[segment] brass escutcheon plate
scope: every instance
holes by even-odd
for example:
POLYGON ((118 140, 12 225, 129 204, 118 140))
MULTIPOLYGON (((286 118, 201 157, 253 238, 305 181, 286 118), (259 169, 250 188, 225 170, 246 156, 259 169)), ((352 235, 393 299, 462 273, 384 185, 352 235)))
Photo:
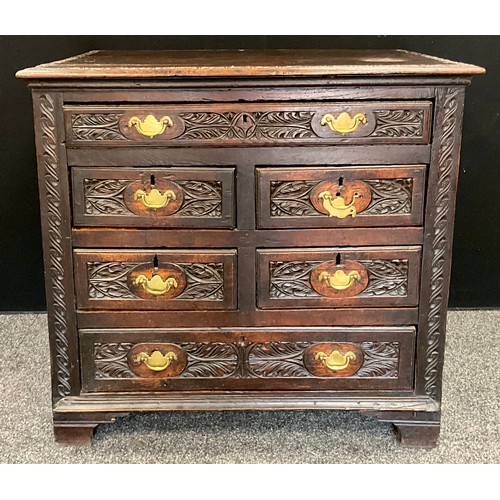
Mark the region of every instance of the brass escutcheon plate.
POLYGON ((303 357, 305 367, 314 375, 318 377, 346 377, 354 375, 360 368, 363 364, 364 360, 362 349, 357 344, 351 343, 317 343, 305 350, 303 357), (343 364, 339 363, 342 359, 343 364))
POLYGON ((310 198, 311 203, 317 211, 333 218, 344 218, 355 217, 368 207, 371 201, 371 191, 368 184, 360 180, 356 180, 351 182, 346 182, 340 187, 337 181, 325 181, 320 183, 311 191, 310 198), (354 207, 353 213, 332 215, 332 210, 323 194, 327 192, 331 194, 332 200, 339 197, 343 200, 341 205, 354 207))
POLYGON ((137 215, 148 217, 161 217, 173 215, 180 209, 183 203, 183 192, 180 186, 174 182, 162 179, 157 177, 155 181, 155 185, 152 187, 149 181, 149 176, 146 175, 147 181, 138 180, 131 183, 126 187, 123 196, 124 201, 127 207, 131 211, 137 215), (160 208, 149 208, 145 202, 153 189, 155 189, 163 196, 169 194, 166 204, 160 208), (146 196, 137 196, 138 192, 143 192, 146 196))
POLYGON ((162 378, 175 377, 181 374, 187 366, 187 354, 178 346, 174 344, 162 343, 142 343, 134 346, 127 354, 127 361, 130 368, 135 374, 142 378, 162 378), (151 370, 142 359, 147 356, 153 357, 155 352, 159 353, 164 356, 169 356, 170 360, 167 367, 160 371, 151 370))
POLYGON ((174 298, 181 294, 185 289, 187 282, 186 276, 182 268, 174 264, 160 262, 157 270, 153 267, 152 263, 141 264, 131 270, 127 276, 127 287, 138 297, 147 300, 166 300, 174 298), (159 276, 163 282, 173 282, 175 279, 175 286, 170 286, 164 293, 157 295, 150 293, 141 283, 142 279, 137 279, 142 276, 148 280, 152 280, 154 276, 159 276))
POLYGON ((321 264, 312 269, 310 276, 310 283, 313 289, 321 295, 332 298, 341 298, 354 297, 363 291, 367 286, 369 281, 367 269, 359 262, 347 260, 343 260, 341 265, 337 265, 335 261, 328 261, 321 264), (341 277, 345 278, 346 284, 344 287, 339 286, 338 288, 334 287, 336 273, 342 275, 341 277))

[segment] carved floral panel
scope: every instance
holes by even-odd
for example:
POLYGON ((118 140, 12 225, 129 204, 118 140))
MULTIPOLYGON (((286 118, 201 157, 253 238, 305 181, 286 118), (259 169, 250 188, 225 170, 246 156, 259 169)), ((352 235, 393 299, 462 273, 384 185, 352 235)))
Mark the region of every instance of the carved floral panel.
MULTIPOLYGON (((232 343, 215 342, 211 343, 201 343, 191 342, 179 343, 178 347, 186 353, 188 362, 185 369, 176 378, 317 378, 304 366, 304 352, 316 343, 313 342, 275 342, 250 343, 246 342, 232 343)), ((398 378, 400 347, 399 342, 362 342, 358 345, 363 354, 363 364, 352 377, 357 378, 398 378)), ((118 379, 139 377, 129 367, 127 357, 130 350, 134 347, 134 343, 95 343, 93 355, 96 379, 118 379)))

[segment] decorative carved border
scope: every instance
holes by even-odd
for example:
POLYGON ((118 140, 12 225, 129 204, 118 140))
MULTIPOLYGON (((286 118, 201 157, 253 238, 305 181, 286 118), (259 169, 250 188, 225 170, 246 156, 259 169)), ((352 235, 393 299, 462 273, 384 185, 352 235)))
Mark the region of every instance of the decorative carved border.
POLYGON ((60 397, 68 396, 71 392, 70 377, 70 362, 68 350, 68 337, 67 310, 64 285, 65 271, 63 264, 64 251, 62 245, 63 241, 61 207, 61 188, 58 173, 59 158, 57 148, 55 106, 53 98, 48 94, 39 95, 40 120, 40 127, 42 150, 42 166, 46 192, 47 216, 47 227, 49 256, 49 269, 51 280, 52 296, 54 316, 53 325, 55 349, 55 361, 57 384, 57 391, 60 397))
POLYGON ((438 171, 437 190, 434 219, 432 225, 434 232, 432 243, 432 253, 430 287, 429 308, 427 320, 428 326, 427 337, 426 364, 424 372, 424 392, 436 400, 438 391, 437 386, 438 380, 440 349, 440 338, 442 334, 443 316, 446 312, 447 305, 444 298, 447 294, 445 288, 445 269, 448 258, 446 253, 447 243, 447 233, 449 226, 449 213, 452 202, 450 196, 454 173, 455 161, 454 155, 456 131, 458 120, 458 99, 459 89, 455 88, 437 89, 438 100, 443 101, 443 118, 441 122, 441 134, 437 167, 438 171))

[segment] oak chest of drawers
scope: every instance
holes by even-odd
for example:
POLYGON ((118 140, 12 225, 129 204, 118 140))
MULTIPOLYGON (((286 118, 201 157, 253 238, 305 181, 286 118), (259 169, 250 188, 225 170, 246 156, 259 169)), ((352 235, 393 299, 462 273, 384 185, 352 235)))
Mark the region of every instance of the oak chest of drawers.
POLYGON ((464 90, 472 75, 483 72, 482 68, 402 51, 329 51, 113 52, 99 51, 21 71, 17 76, 28 79, 33 92, 52 360, 55 439, 61 442, 89 443, 95 426, 131 412, 180 410, 315 409, 358 410, 395 424, 403 444, 434 446, 439 433, 442 367, 464 90))

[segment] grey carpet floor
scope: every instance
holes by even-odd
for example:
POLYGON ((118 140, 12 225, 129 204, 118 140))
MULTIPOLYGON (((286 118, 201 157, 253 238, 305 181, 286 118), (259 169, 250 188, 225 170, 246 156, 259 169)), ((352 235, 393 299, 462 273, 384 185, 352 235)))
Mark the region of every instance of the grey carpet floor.
POLYGON ((404 448, 397 444, 390 425, 355 413, 324 411, 245 412, 183 412, 132 415, 118 419, 116 423, 98 426, 92 447, 62 447, 52 441, 48 346, 46 316, 40 314, 0 315, 0 463, 7 463, 500 463, 500 311, 451 311, 448 317, 448 332, 445 366, 442 432, 439 446, 431 450, 404 448))

